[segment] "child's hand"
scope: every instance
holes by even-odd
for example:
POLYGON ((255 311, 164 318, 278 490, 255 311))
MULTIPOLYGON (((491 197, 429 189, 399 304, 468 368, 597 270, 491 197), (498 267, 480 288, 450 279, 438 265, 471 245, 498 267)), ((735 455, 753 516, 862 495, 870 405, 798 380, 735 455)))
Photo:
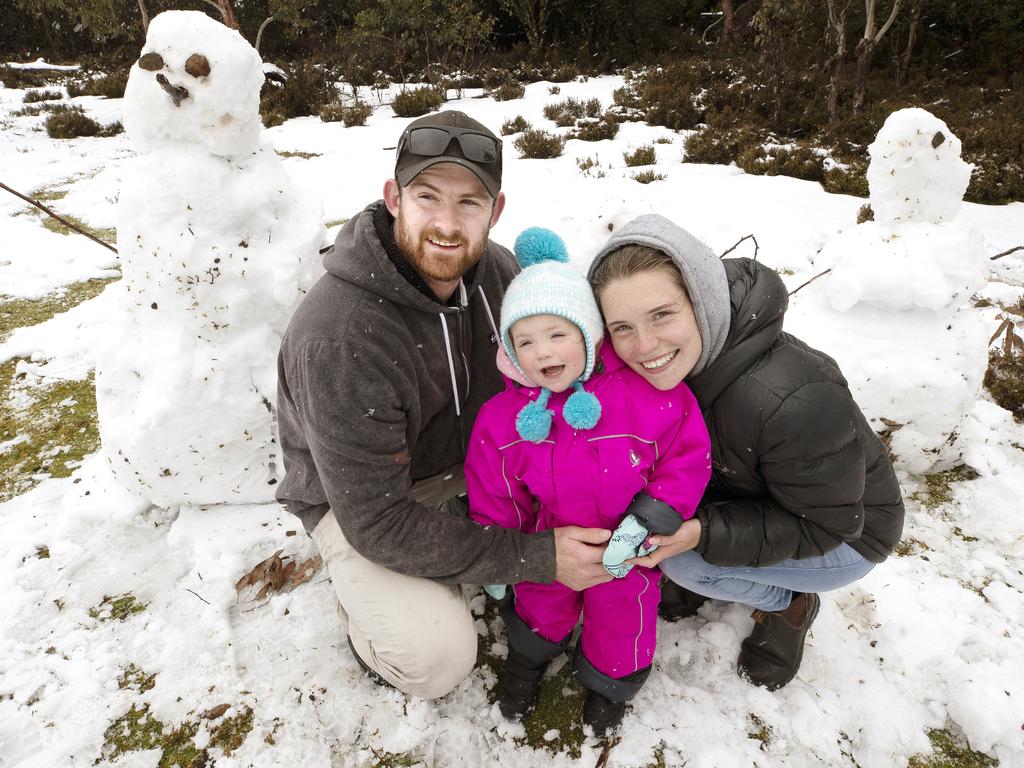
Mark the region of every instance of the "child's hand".
POLYGON ((701 525, 699 519, 691 518, 683 523, 675 534, 669 535, 655 535, 650 537, 650 542, 658 550, 652 554, 640 552, 636 557, 628 561, 627 565, 640 565, 650 568, 656 568, 660 562, 667 558, 695 548, 699 542, 701 534, 701 525))
POLYGON ((646 556, 656 548, 648 542, 649 531, 631 514, 625 517, 613 534, 603 556, 603 564, 606 570, 616 578, 624 578, 633 567, 633 563, 626 563, 627 559, 646 556))

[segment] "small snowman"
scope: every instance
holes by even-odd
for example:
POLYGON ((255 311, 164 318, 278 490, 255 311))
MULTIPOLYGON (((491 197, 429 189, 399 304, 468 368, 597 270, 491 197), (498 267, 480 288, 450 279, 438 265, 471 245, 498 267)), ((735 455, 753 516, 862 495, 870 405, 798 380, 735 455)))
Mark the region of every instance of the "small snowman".
POLYGON ((158 506, 270 501, 281 469, 275 431, 276 359, 280 338, 295 307, 321 272, 318 248, 324 237, 320 202, 295 189, 270 145, 261 143, 259 92, 264 78, 260 56, 239 34, 199 12, 170 11, 152 19, 142 54, 131 70, 124 99, 124 125, 139 154, 125 169, 118 210, 118 245, 123 279, 111 287, 114 309, 106 345, 99 350, 96 369, 97 401, 102 448, 120 482, 158 506))
POLYGON ((921 474, 938 462, 956 457, 955 441, 961 422, 976 400, 987 362, 987 335, 982 318, 967 301, 984 284, 989 267, 981 235, 959 211, 973 167, 961 159, 961 143, 943 122, 924 110, 915 108, 892 112, 868 150, 871 158, 867 174, 874 220, 844 231, 826 243, 815 260, 815 270, 832 270, 817 286, 794 298, 796 306, 804 304, 798 333, 814 345, 835 353, 850 382, 852 392, 877 431, 889 434, 891 450, 905 470, 921 474))

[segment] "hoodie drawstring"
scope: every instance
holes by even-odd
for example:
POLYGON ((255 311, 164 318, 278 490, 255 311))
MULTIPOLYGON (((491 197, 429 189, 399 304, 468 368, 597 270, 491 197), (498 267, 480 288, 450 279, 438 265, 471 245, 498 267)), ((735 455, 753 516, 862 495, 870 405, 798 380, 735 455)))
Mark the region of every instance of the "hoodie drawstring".
POLYGON ((486 313, 496 341, 500 344, 501 341, 497 327, 495 323, 494 318, 485 293, 481 285, 478 289, 482 299, 486 313))
POLYGON ((456 411, 457 416, 461 417, 461 411, 459 395, 456 381, 456 377, 447 321, 444 313, 439 313, 439 315, 443 329, 443 334, 447 357, 456 411))

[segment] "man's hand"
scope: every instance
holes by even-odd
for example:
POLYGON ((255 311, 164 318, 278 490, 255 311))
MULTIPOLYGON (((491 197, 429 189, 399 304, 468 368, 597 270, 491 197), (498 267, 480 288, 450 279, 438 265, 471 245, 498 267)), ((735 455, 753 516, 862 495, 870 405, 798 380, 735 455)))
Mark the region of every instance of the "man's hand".
POLYGON ((572 589, 578 591, 611 580, 611 576, 605 569, 602 563, 604 546, 611 536, 611 532, 604 529, 568 526, 554 529, 556 553, 556 569, 555 580, 572 589))
POLYGON ((639 565, 651 568, 655 567, 663 560, 674 555, 694 549, 700 541, 701 527, 699 519, 692 518, 683 522, 675 534, 669 535, 655 535, 648 538, 648 543, 658 546, 656 550, 646 556, 630 559, 625 562, 631 565, 639 565))

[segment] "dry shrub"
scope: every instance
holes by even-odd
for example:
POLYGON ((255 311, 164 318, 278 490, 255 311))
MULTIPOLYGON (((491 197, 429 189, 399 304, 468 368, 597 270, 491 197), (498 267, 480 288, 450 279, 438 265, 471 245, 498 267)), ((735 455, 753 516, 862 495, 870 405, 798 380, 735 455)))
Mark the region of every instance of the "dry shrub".
POLYGON ((23 98, 23 103, 27 104, 40 102, 57 100, 62 98, 61 92, 53 90, 36 90, 27 92, 23 98))
POLYGON ((867 165, 867 161, 860 161, 851 164, 845 168, 835 167, 824 171, 821 183, 825 191, 836 194, 844 194, 868 198, 869 190, 865 173, 867 165))
POLYGON ((80 107, 69 107, 55 112, 46 119, 45 126, 48 136, 57 139, 66 139, 97 136, 104 137, 116 135, 123 131, 123 126, 118 122, 105 126, 86 115, 80 107))
POLYGON ((337 94, 333 84, 333 75, 322 67, 306 62, 301 62, 284 66, 288 77, 287 83, 282 87, 269 83, 265 83, 261 92, 260 111, 266 126, 278 125, 286 119, 303 116, 319 115, 322 109, 336 102, 337 94))
POLYGON ((527 130, 513 142, 515 147, 519 152, 522 158, 543 159, 550 159, 560 156, 563 150, 565 142, 563 137, 540 130, 527 130))
POLYGON ((128 74, 127 69, 115 72, 107 73, 95 78, 89 78, 82 80, 75 80, 68 83, 67 88, 69 97, 86 96, 96 96, 108 98, 122 98, 127 84, 128 74))
POLYGON ((1024 421, 1024 340, 1017 332, 1014 318, 1024 319, 1024 296, 1017 303, 1007 308, 1002 315, 1003 322, 996 334, 1002 338, 998 347, 989 352, 989 364, 983 380, 983 385, 990 393, 997 404, 1011 412, 1017 421, 1024 421))
POLYGON ((663 174, 657 173, 652 170, 646 170, 648 171, 637 172, 631 175, 632 179, 642 184, 648 184, 656 181, 663 180, 666 178, 663 174))
POLYGON ((17 68, 4 65, 0 65, 0 80, 5 88, 14 89, 24 89, 44 86, 53 81, 55 76, 53 72, 17 68))
POLYGON ((728 164, 736 160, 742 151, 748 147, 761 144, 765 138, 762 133, 754 129, 739 127, 726 128, 715 126, 709 126, 686 138, 683 145, 684 153, 683 162, 690 162, 716 164, 728 164))
POLYGON ((617 135, 619 128, 619 123, 607 115, 601 119, 583 119, 578 122, 578 127, 575 133, 575 138, 585 141, 597 141, 613 139, 617 135))
POLYGON ((365 125, 367 119, 372 115, 373 109, 369 104, 360 102, 351 106, 343 108, 341 117, 343 124, 347 127, 361 126, 365 125))
POLYGON ((501 135, 506 136, 527 131, 531 129, 531 124, 518 114, 515 118, 505 121, 501 127, 501 135))
POLYGON ((392 109, 397 117, 418 117, 440 108, 443 103, 443 97, 440 91, 430 86, 425 86, 404 91, 396 95, 392 103, 392 109))
POLYGON ((508 101, 523 98, 525 94, 525 85, 515 80, 511 80, 503 83, 493 90, 490 95, 497 101, 508 101))
POLYGON ((656 153, 653 145, 643 145, 631 153, 627 152, 623 154, 623 158, 627 167, 635 167, 639 166, 652 165, 656 163, 656 153))
POLYGON ((702 90, 702 79, 699 72, 692 66, 679 65, 648 71, 636 77, 619 98, 623 106, 631 106, 644 111, 646 121, 653 125, 661 125, 674 130, 695 128, 701 121, 703 116, 695 101, 695 94, 702 90))
POLYGON ((783 147, 766 147, 759 145, 748 147, 741 151, 737 159, 737 165, 749 174, 771 176, 784 175, 811 181, 823 182, 824 174, 822 158, 806 147, 798 147, 794 149, 783 147))
POLYGON ((545 106, 543 112, 545 117, 553 121, 560 127, 568 127, 574 125, 576 121, 585 118, 596 118, 601 115, 601 104, 599 99, 593 98, 586 101, 569 97, 562 101, 549 104, 545 106))

